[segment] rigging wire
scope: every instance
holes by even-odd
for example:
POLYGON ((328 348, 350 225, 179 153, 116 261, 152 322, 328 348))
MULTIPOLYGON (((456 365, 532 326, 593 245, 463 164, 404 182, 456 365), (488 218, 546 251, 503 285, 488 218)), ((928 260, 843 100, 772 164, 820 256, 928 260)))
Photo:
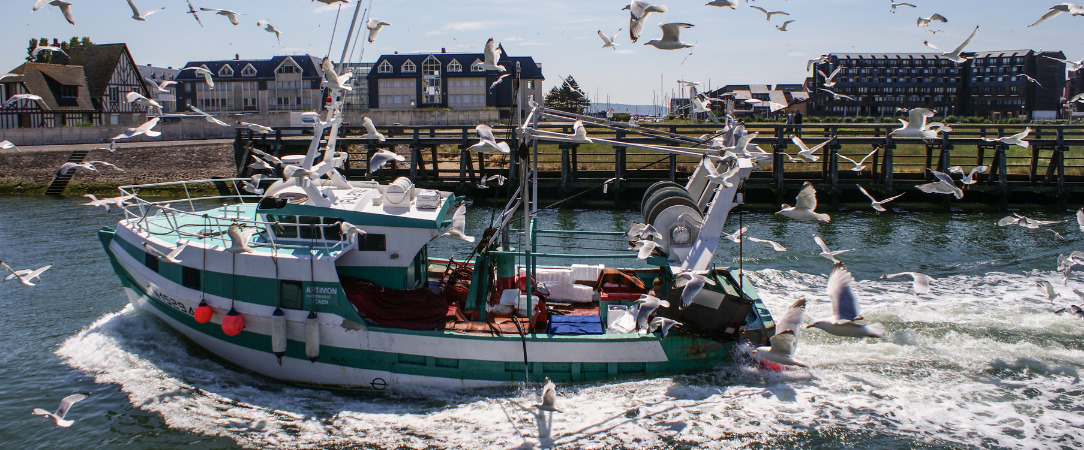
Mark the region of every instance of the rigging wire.
MULTIPOLYGON (((610 182, 608 179, 607 181, 595 186, 586 189, 580 192, 555 202, 540 209, 545 210, 554 208, 568 201, 572 200, 601 187, 610 182)), ((638 171, 662 162, 670 157, 670 154, 657 160, 650 162, 632 170, 633 171, 638 171)))
POLYGON ((339 19, 341 11, 341 4, 340 4, 337 11, 335 20, 329 44, 329 49, 327 53, 328 57, 330 57, 334 42, 335 35, 337 31, 337 26, 339 19))

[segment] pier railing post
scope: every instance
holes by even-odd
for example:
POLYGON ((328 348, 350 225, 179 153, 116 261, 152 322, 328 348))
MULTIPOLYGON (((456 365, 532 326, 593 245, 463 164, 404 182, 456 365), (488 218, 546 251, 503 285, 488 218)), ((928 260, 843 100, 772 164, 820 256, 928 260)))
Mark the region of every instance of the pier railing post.
POLYGON ((827 177, 827 181, 833 191, 838 191, 838 186, 839 182, 838 177, 838 152, 841 146, 838 142, 836 135, 833 133, 829 146, 829 156, 827 177))
POLYGON ((668 160, 669 158, 669 181, 676 181, 676 165, 677 167, 676 155, 670 154, 668 160))
POLYGON ((890 132, 886 129, 882 170, 883 175, 882 182, 887 194, 891 195, 895 193, 893 184, 894 176, 894 160, 893 153, 896 146, 890 132))
POLYGON ((569 179, 570 167, 570 153, 569 146, 565 143, 561 143, 559 146, 561 154, 560 188, 563 192, 567 187, 569 179))
MULTIPOLYGON (((615 172, 614 177, 619 178, 625 178, 626 162, 626 147, 614 147, 615 153, 615 172)), ((623 130, 617 130, 615 140, 619 141, 625 138, 625 134, 623 130)))
POLYGON ((785 136, 784 127, 776 127, 776 140, 773 146, 773 167, 772 188, 778 190, 783 189, 784 171, 784 153, 788 145, 785 136))
POLYGON ((999 143, 996 148, 995 163, 998 170, 997 180, 1001 199, 1002 208, 1007 207, 1008 194, 1009 194, 1007 186, 1007 167, 1006 152, 1008 147, 1007 144, 999 143))
POLYGON ((416 183, 418 172, 422 165, 421 156, 421 150, 419 146, 419 137, 417 128, 415 127, 412 138, 412 142, 410 146, 411 150, 410 177, 412 182, 416 183))
POLYGON ((938 171, 943 172, 947 172, 947 168, 951 165, 951 150, 953 149, 953 145, 950 140, 949 132, 943 132, 940 147, 941 149, 938 162, 938 171))

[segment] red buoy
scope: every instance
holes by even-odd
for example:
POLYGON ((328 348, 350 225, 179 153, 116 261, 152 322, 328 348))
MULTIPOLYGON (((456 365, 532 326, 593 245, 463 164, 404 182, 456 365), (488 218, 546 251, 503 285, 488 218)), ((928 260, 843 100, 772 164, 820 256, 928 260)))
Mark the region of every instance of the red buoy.
POLYGON ((207 304, 205 300, 202 300, 200 304, 195 309, 193 315, 196 322, 202 324, 209 322, 212 318, 213 313, 213 309, 207 304))
POLYGON ((236 336, 240 334, 244 327, 244 321, 242 317, 232 306, 231 309, 223 319, 221 324, 223 332, 228 336, 236 336))

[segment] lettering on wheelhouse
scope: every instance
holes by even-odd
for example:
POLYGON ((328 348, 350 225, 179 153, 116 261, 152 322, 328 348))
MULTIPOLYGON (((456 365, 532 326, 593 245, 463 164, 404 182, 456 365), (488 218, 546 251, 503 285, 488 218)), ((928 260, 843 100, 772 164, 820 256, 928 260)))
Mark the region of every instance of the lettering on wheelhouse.
POLYGON ((159 291, 152 286, 148 286, 148 291, 150 295, 164 304, 189 315, 194 315, 194 310, 190 307, 186 306, 184 302, 173 298, 159 291))
POLYGON ((305 290, 305 294, 315 305, 336 305, 339 291, 337 287, 316 286, 308 286, 305 290))

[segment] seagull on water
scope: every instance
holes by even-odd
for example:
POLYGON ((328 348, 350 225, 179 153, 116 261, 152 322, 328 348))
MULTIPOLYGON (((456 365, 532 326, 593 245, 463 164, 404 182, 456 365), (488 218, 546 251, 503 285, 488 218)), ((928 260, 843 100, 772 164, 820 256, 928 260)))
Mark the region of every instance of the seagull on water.
POLYGON ((242 231, 240 227, 236 224, 231 224, 228 229, 227 232, 231 242, 231 246, 225 249, 234 254, 254 251, 247 244, 251 237, 259 231, 257 228, 249 228, 242 231))
POLYGON ((138 9, 133 0, 127 0, 130 7, 133 13, 132 18, 137 21, 146 21, 147 17, 153 13, 161 11, 165 9, 165 7, 146 11, 147 12, 142 12, 138 9))
POLYGON ((752 353, 765 360, 779 364, 808 367, 807 363, 794 359, 797 343, 797 335, 806 306, 806 300, 803 298, 793 303, 776 323, 776 334, 769 339, 770 347, 757 347, 752 353))
POLYGON ((1061 3, 1054 6, 1050 7, 1049 11, 1034 23, 1027 26, 1030 27, 1035 26, 1047 20, 1064 12, 1067 12, 1074 16, 1084 16, 1084 5, 1069 3, 1061 3))
POLYGON ((748 236, 744 239, 757 243, 762 243, 770 245, 776 252, 783 252, 787 251, 786 247, 779 243, 775 241, 748 236))
POLYGON ((555 406, 556 398, 556 390, 555 384, 551 381, 549 377, 545 377, 541 393, 542 403, 533 405, 538 409, 548 411, 563 412, 555 406))
POLYGON ((373 43, 375 39, 381 28, 392 25, 391 23, 374 18, 370 18, 366 23, 366 27, 369 32, 367 40, 368 40, 368 43, 373 43))
POLYGON ((818 236, 819 235, 814 234, 813 236, 815 241, 822 251, 819 255, 835 263, 840 263, 834 256, 844 253, 855 250, 851 249, 834 251, 829 250, 823 239, 818 236))
POLYGON ((378 132, 375 126, 372 121, 369 117, 366 116, 362 118, 363 124, 366 130, 366 134, 361 137, 364 139, 375 139, 383 143, 386 139, 384 135, 378 132))
POLYGON ((665 339, 670 329, 671 328, 676 325, 683 325, 679 322, 670 318, 660 317, 655 317, 651 322, 647 330, 649 334, 652 333, 661 328, 661 339, 665 339))
POLYGON ((694 25, 686 23, 667 23, 659 25, 663 32, 661 39, 655 39, 647 42, 643 45, 651 45, 659 49, 666 50, 672 50, 692 47, 693 45, 680 40, 681 28, 692 28, 694 25))
POLYGON ((475 129, 479 137, 479 142, 470 146, 467 150, 472 150, 481 153, 494 153, 509 154, 510 148, 506 141, 497 142, 490 126, 485 124, 478 124, 475 129))
POLYGON ((475 241, 474 237, 465 234, 465 213, 466 205, 462 204, 454 211, 448 231, 441 235, 441 237, 446 237, 471 243, 475 241))
POLYGON ((648 294, 643 294, 636 300, 637 308, 636 317, 637 329, 648 333, 650 316, 661 306, 665 308, 669 308, 671 303, 648 294))
POLYGON ((829 75, 823 74, 825 73, 818 69, 817 72, 824 80, 823 86, 830 88, 834 87, 836 83, 834 79, 842 70, 843 66, 842 65, 838 67, 829 75))
POLYGON ((962 189, 956 186, 952 178, 947 174, 932 169, 928 169, 937 179, 937 181, 929 183, 917 185, 916 188, 924 192, 929 193, 952 195, 958 199, 962 199, 964 194, 962 189))
POLYGON ((53 266, 51 265, 47 265, 34 270, 28 269, 15 270, 2 261, 0 261, 0 265, 11 274, 4 278, 4 281, 18 279, 23 284, 27 286, 36 286, 32 281, 36 279, 40 282, 40 275, 53 266))
POLYGON ((714 280, 705 276, 710 273, 705 270, 698 271, 686 270, 675 274, 674 287, 682 287, 681 297, 683 306, 688 306, 702 289, 706 283, 713 286, 716 284, 714 280))
POLYGON ((750 8, 754 9, 766 14, 766 21, 770 21, 773 15, 785 15, 789 16, 790 14, 786 12, 782 11, 769 11, 761 7, 757 6, 750 6, 750 8))
POLYGON ((836 262, 833 267, 828 280, 827 292, 832 305, 833 317, 817 320, 809 324, 805 328, 817 328, 834 335, 845 337, 871 337, 882 338, 886 332, 883 326, 878 323, 871 324, 858 313, 857 298, 851 286, 855 280, 851 274, 841 262, 836 262))
POLYGON ((878 201, 861 186, 856 184, 860 191, 865 196, 870 199, 872 208, 879 212, 885 212, 886 210, 883 205, 904 195, 902 193, 892 197, 887 198, 883 200, 878 201))
POLYGON ((602 48, 612 48, 616 51, 616 46, 619 45, 616 41, 616 36, 620 33, 621 29, 619 28, 612 36, 608 36, 600 30, 597 31, 598 36, 600 37, 604 44, 602 48))
POLYGON ((986 165, 972 167, 971 171, 965 174, 963 168, 959 166, 952 166, 948 168, 950 173, 957 173, 962 175, 961 182, 966 185, 971 185, 976 183, 977 181, 974 177, 978 174, 985 173, 989 170, 990 166, 986 165))
POLYGON ((884 274, 879 278, 883 279, 898 278, 896 277, 910 276, 913 280, 913 288, 916 295, 923 295, 930 292, 929 283, 934 280, 930 277, 924 274, 916 272, 901 272, 903 273, 888 274, 884 274))
POLYGON ((274 27, 268 20, 262 19, 257 22, 257 27, 261 28, 265 31, 271 33, 275 35, 278 43, 281 47, 281 32, 274 27))
POLYGON ((807 146, 801 138, 796 135, 792 135, 791 139, 794 144, 798 146, 800 150, 797 155, 810 161, 810 162, 814 162, 818 161, 819 157, 813 154, 832 141, 829 139, 811 148, 807 146))
POLYGON ((1005 136, 997 138, 981 138, 987 142, 998 142, 1010 145, 1016 145, 1023 148, 1029 148, 1030 144, 1028 141, 1024 140, 1032 130, 1029 126, 1024 131, 1010 136, 1005 136))
POLYGON ((64 419, 71 406, 78 402, 87 398, 92 394, 87 392, 69 395, 63 398, 60 403, 56 411, 52 413, 40 408, 33 409, 32 414, 51 418, 55 421, 57 426, 65 428, 70 427, 75 421, 64 419))
POLYGON ((213 74, 207 68, 201 67, 191 66, 193 67, 186 67, 181 69, 182 72, 188 70, 194 70, 197 77, 202 77, 210 89, 214 88, 213 74))
POLYGON ((838 157, 850 162, 855 166, 849 170, 856 172, 860 172, 865 169, 864 163, 868 159, 874 155, 880 148, 876 146, 870 153, 863 157, 860 161, 856 162, 852 159, 840 153, 836 153, 838 157))
POLYGON ((223 9, 207 8, 201 7, 200 10, 202 11, 215 12, 215 14, 224 16, 228 18, 233 25, 239 25, 239 21, 237 17, 238 13, 234 11, 223 9))
POLYGON ((777 213, 793 219, 802 220, 815 220, 824 223, 830 222, 830 216, 827 214, 815 212, 817 204, 816 195, 816 191, 812 184, 806 181, 796 198, 796 202, 794 206, 786 204, 781 204, 781 210, 777 213))
POLYGON ((74 19, 72 14, 71 7, 74 3, 62 0, 37 0, 32 10, 32 11, 36 11, 47 5, 55 6, 59 8, 65 18, 70 24, 75 25, 74 19))
POLYGON ((972 33, 971 33, 967 39, 952 51, 950 52, 943 50, 925 41, 922 43, 928 47, 943 53, 942 57, 958 63, 964 63, 968 58, 961 56, 961 54, 965 48, 977 34, 980 26, 976 26, 972 33))
POLYGON ((931 23, 935 21, 945 23, 947 23, 947 19, 943 16, 936 13, 928 17, 924 18, 921 17, 917 19, 916 25, 920 27, 928 27, 931 23))
POLYGON ((374 156, 370 159, 369 168, 369 172, 372 173, 384 167, 386 163, 392 160, 403 162, 405 161, 405 157, 389 150, 385 149, 382 149, 372 155, 374 156))
POLYGON ((3 106, 5 108, 9 107, 13 104, 19 100, 26 100, 38 102, 39 104, 43 101, 43 97, 33 94, 15 94, 7 99, 3 106))
POLYGON ((630 10, 630 28, 629 30, 631 42, 635 43, 639 38, 646 18, 651 12, 664 13, 669 9, 664 5, 653 5, 645 1, 639 0, 631 0, 629 4, 625 6, 622 10, 630 10))
POLYGON ((189 241, 179 241, 177 246, 167 254, 155 248, 144 242, 143 245, 146 249, 160 258, 175 264, 181 264, 181 260, 178 259, 179 254, 189 245, 189 241))
POLYGON ((189 109, 202 117, 209 122, 221 126, 229 126, 228 124, 199 109, 194 106, 188 105, 189 109))
POLYGON ((353 73, 349 71, 341 75, 338 75, 329 57, 324 57, 321 64, 321 68, 323 72, 324 81, 322 83, 323 86, 338 90, 352 91, 352 87, 349 82, 353 75, 353 73))
POLYGON ((478 66, 484 70, 496 70, 499 72, 507 72, 507 68, 498 64, 502 51, 496 44, 494 38, 487 39, 484 49, 484 59, 478 66))

